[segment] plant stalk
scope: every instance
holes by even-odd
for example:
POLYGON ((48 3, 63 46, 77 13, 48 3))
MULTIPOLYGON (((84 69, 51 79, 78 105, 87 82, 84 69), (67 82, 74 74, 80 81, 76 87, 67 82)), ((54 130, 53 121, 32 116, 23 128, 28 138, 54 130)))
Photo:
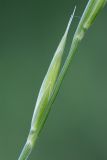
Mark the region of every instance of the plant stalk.
MULTIPOLYGON (((61 84, 70 65, 73 59, 73 57, 77 50, 80 43, 84 36, 86 31, 89 29, 93 22, 96 17, 96 16, 103 7, 107 1, 107 0, 89 0, 89 1, 83 14, 81 18, 73 38, 70 50, 68 55, 56 81, 53 88, 51 93, 49 97, 49 100, 46 107, 44 109, 42 113, 40 114, 39 119, 39 124, 36 126, 35 127, 31 125, 31 129, 26 143, 18 160, 27 160, 33 148, 38 136, 40 133, 41 129, 42 129, 45 122, 47 118, 49 112, 56 97, 60 88, 61 84)), ((31 123, 34 125, 35 122, 31 123)))

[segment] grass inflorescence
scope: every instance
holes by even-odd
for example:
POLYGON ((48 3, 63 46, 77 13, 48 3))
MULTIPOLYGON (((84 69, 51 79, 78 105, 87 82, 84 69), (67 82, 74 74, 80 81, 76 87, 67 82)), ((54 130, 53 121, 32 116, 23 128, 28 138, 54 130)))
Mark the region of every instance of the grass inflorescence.
POLYGON ((62 82, 72 61, 73 57, 73 56, 78 48, 78 47, 86 32, 90 27, 94 21, 96 17, 100 11, 104 6, 106 4, 107 0, 89 0, 89 1, 85 9, 78 25, 72 41, 70 49, 67 57, 62 67, 63 68, 60 68, 62 63, 62 57, 64 52, 65 44, 66 46, 66 41, 69 29, 75 13, 76 7, 75 7, 72 15, 71 16, 65 32, 62 38, 54 55, 48 70, 41 86, 38 96, 37 100, 32 119, 30 131, 25 145, 20 155, 18 160, 26 160, 29 156, 32 150, 42 128, 46 120, 52 105, 55 99, 60 88, 62 82))

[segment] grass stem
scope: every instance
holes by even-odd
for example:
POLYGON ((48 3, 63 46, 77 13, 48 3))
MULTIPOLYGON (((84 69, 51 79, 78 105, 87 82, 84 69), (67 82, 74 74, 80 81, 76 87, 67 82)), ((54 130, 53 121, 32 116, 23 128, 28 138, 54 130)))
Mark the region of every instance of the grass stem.
MULTIPOLYGON (((68 55, 62 68, 60 72, 59 71, 61 61, 62 57, 68 32, 69 27, 71 23, 73 16, 70 20, 68 24, 68 26, 64 35, 66 37, 63 37, 59 46, 54 56, 48 71, 42 84, 37 101, 36 109, 34 112, 32 120, 30 132, 26 143, 24 147, 18 160, 27 160, 33 148, 39 134, 46 120, 52 105, 57 95, 60 88, 61 84, 73 59, 73 57, 77 50, 80 43, 84 36, 86 31, 89 29, 93 22, 96 17, 96 16, 103 7, 107 1, 107 0, 89 0, 89 1, 82 16, 78 25, 72 41, 71 47, 68 55)), ((74 8, 73 17, 74 15, 75 10, 74 8)))

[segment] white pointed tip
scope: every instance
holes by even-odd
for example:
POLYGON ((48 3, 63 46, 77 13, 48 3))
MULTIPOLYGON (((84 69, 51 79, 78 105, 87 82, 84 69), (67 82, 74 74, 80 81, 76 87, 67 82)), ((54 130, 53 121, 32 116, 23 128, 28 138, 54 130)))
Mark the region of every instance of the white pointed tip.
POLYGON ((68 23, 65 34, 67 34, 69 30, 71 24, 74 17, 75 12, 76 10, 76 6, 75 6, 72 14, 68 23))

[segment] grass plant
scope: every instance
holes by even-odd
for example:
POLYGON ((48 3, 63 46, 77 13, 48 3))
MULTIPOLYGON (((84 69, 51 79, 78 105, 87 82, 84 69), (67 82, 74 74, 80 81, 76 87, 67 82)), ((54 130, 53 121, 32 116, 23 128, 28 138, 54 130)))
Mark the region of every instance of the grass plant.
POLYGON ((34 111, 29 134, 25 145, 20 155, 18 160, 27 160, 36 142, 37 138, 39 135, 43 127, 48 115, 54 101, 57 95, 60 88, 61 84, 73 59, 74 54, 75 54, 78 47, 86 32, 90 27, 94 21, 96 17, 100 11, 105 5, 107 1, 107 0, 89 0, 87 5, 85 9, 78 25, 72 41, 70 49, 67 57, 61 69, 60 67, 62 63, 62 57, 63 55, 69 28, 73 19, 75 13, 76 7, 75 7, 68 24, 65 32, 54 55, 48 70, 41 86, 34 111))

